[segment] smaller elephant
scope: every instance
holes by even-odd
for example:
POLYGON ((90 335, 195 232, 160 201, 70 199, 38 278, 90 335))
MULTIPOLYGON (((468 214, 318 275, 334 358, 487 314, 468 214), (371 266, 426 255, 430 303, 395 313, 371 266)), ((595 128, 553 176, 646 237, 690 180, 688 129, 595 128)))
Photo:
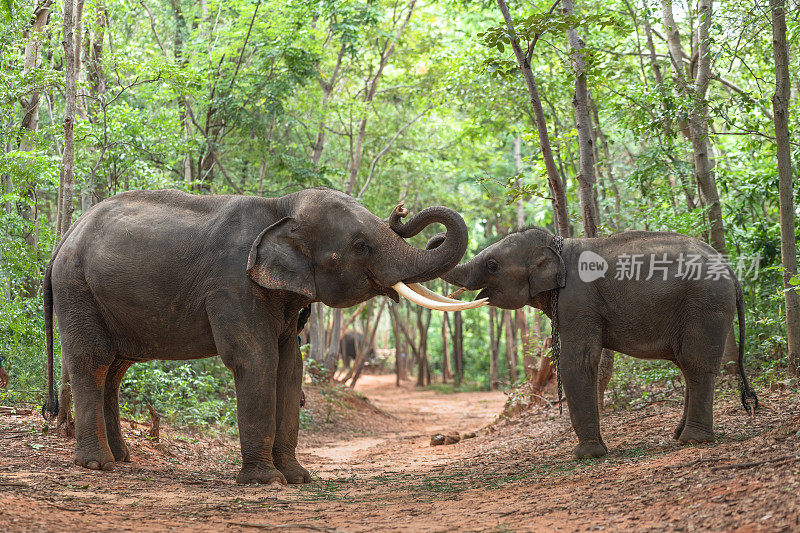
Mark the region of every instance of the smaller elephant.
MULTIPOLYGON (((362 333, 354 330, 348 330, 342 337, 340 341, 340 354, 343 362, 344 368, 349 369, 354 361, 355 361, 364 341, 362 333)), ((375 357, 375 351, 373 346, 370 346, 369 350, 364 356, 364 361, 367 362, 373 361, 375 357)))
MULTIPOLYGON (((598 404, 598 374, 603 348, 645 359, 664 359, 674 362, 685 376, 686 388, 683 414, 673 436, 684 443, 713 441, 713 400, 715 383, 727 338, 735 316, 739 325, 738 366, 742 381, 741 400, 748 412, 751 398, 757 408, 758 402, 744 372, 745 321, 742 288, 733 270, 722 256, 706 243, 684 235, 662 232, 630 231, 602 238, 561 238, 541 228, 530 228, 507 236, 478 253, 474 258, 441 276, 448 283, 471 290, 480 290, 478 298, 488 298, 490 305, 513 310, 529 304, 545 312, 555 325, 561 340, 559 367, 573 428, 580 440, 573 454, 578 458, 604 456, 608 450, 600 435, 598 404)), ((435 235, 427 245, 435 249, 442 238, 435 235)))

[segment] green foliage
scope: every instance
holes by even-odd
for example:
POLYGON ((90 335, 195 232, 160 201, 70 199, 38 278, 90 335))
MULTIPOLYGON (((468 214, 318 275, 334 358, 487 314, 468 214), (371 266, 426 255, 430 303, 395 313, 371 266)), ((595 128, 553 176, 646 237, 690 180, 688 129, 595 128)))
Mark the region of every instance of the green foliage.
POLYGON ((146 416, 148 403, 160 414, 165 415, 171 424, 178 426, 187 426, 200 428, 212 425, 236 428, 236 409, 235 394, 230 373, 217 358, 213 359, 187 362, 163 361, 155 361, 135 364, 127 373, 122 383, 120 397, 122 410, 137 416, 146 416))
MULTIPOLYGON (((430 205, 448 205, 463 214, 471 233, 468 257, 517 225, 517 203, 521 201, 524 223, 554 228, 550 194, 526 88, 510 46, 511 39, 493 2, 434 2, 417 6, 398 39, 408 4, 380 0, 248 1, 201 4, 159 1, 143 3, 87 2, 84 12, 85 48, 76 134, 75 217, 91 202, 125 190, 171 187, 202 194, 237 193, 277 196, 315 185, 348 191, 362 122, 362 164, 353 177, 352 193, 371 211, 385 217, 401 199, 412 212, 430 205), (514 161, 514 140, 521 139, 522 162, 514 161), (377 72, 382 73, 371 99, 365 98, 377 72), (315 160, 314 147, 321 138, 323 148, 315 160)), ((675 81, 666 44, 655 36, 656 60, 651 64, 642 21, 663 32, 658 11, 628 2, 585 2, 570 16, 539 1, 512 7, 516 32, 536 78, 558 170, 564 180, 574 235, 582 234, 577 192, 578 142, 572 103, 574 74, 564 32, 574 27, 583 39, 595 134, 598 203, 603 235, 631 229, 668 230, 707 239, 707 211, 697 190, 685 124, 696 104, 675 81)), ((64 82, 61 16, 56 3, 45 32, 30 35, 31 4, 0 0, 0 258, 0 351, 12 376, 9 390, 0 392, 0 401, 38 404, 44 400, 44 341, 41 278, 55 242, 54 226, 63 141, 64 82), (39 94, 38 129, 22 130, 23 106, 33 94, 39 94), (25 70, 25 52, 33 37, 41 48, 40 66, 25 70)), ((747 363, 768 384, 782 378, 787 362, 781 277, 775 149, 772 140, 772 40, 751 2, 719 2, 712 19, 712 79, 707 96, 715 168, 731 264, 760 257, 759 276, 743 278, 747 318, 747 363)), ((234 424, 235 402, 229 373, 216 358, 186 363, 160 362, 133 365, 122 387, 125 410, 140 417, 147 402, 178 425, 234 424)), ((484 309, 464 312, 465 387, 489 387, 488 312, 484 309)), ((670 364, 621 357, 611 387, 630 398, 678 376, 670 364)), ((427 349, 435 375, 442 371, 441 316, 433 314, 427 349)), ((799 22, 789 16, 790 58, 798 55, 799 22)), ((800 110, 794 94, 789 117, 791 131, 798 130, 800 110)), ((503 337, 500 342, 500 379, 509 380, 503 337)), ((430 227, 410 241, 420 247, 438 228, 430 227)), ((690 34, 689 11, 678 21, 683 38, 690 34)), ((303 425, 318 423, 304 410, 303 425)), ((336 393, 324 401, 336 408, 336 393)), ((312 380, 320 376, 309 362, 312 380)))

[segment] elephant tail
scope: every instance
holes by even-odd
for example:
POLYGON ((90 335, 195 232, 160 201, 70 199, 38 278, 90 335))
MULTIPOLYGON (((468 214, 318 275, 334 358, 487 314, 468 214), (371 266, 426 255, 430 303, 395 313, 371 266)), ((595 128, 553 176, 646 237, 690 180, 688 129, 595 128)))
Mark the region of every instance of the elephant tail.
POLYGON ((58 399, 55 393, 54 380, 54 342, 53 319, 53 299, 52 280, 51 282, 53 259, 56 257, 54 253, 45 273, 43 289, 44 314, 46 338, 48 390, 47 391, 48 396, 46 402, 42 407, 42 414, 46 419, 53 418, 57 415, 59 410, 58 399))
POLYGON ((745 372, 744 363, 745 329, 745 317, 743 297, 743 291, 739 280, 731 268, 732 279, 734 280, 736 291, 736 300, 739 330, 738 357, 738 368, 742 381, 741 392, 741 401, 747 413, 751 414, 751 408, 749 404, 749 399, 753 400, 755 410, 759 406, 758 398, 750 385, 745 372))

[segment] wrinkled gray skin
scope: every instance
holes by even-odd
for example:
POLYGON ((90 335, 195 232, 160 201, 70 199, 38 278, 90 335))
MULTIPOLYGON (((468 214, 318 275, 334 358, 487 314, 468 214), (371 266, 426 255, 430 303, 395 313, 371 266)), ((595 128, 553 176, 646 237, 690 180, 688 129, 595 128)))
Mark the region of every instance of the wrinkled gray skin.
MULTIPOLYGON (((354 330, 348 330, 344 335, 340 341, 340 354, 345 368, 349 369, 351 365, 357 357, 359 351, 362 347, 363 337, 362 333, 354 330)), ((375 353, 374 348, 372 348, 364 355, 364 361, 373 361, 375 357, 375 353)))
MULTIPOLYGON (((299 419, 302 367, 297 338, 298 310, 316 300, 333 307, 347 307, 381 294, 397 299, 392 284, 432 279, 457 264, 467 247, 467 230, 462 218, 454 211, 440 207, 426 209, 409 220, 418 231, 436 221, 448 228, 443 250, 421 250, 409 245, 382 221, 349 196, 332 190, 310 189, 275 199, 239 196, 198 196, 176 191, 136 191, 119 194, 96 205, 75 222, 54 253, 45 278, 45 313, 49 358, 52 363, 52 313, 54 308, 59 322, 62 353, 75 398, 76 464, 93 469, 112 470, 116 461, 129 461, 129 451, 120 430, 118 396, 120 382, 132 363, 156 359, 185 360, 219 355, 234 375, 242 458, 237 483, 309 483, 310 475, 295 459, 299 419)), ((48 411, 57 411, 51 372, 48 411)))
MULTIPOLYGON (((739 364, 744 386, 743 396, 755 398, 747 383, 743 369, 744 320, 740 285, 732 270, 725 265, 724 270, 729 279, 682 279, 677 276, 679 254, 697 254, 702 258, 704 278, 709 259, 718 255, 711 247, 696 239, 678 234, 638 231, 591 239, 564 239, 561 258, 552 246, 553 235, 542 229, 534 228, 509 235, 442 277, 451 284, 480 291, 476 298, 487 297, 493 306, 511 310, 531 305, 550 315, 553 290, 558 288, 558 320, 562 343, 560 369, 573 427, 580 441, 573 453, 578 458, 603 456, 608 452, 600 433, 597 397, 597 375, 602 347, 639 358, 671 360, 680 368, 687 382, 683 416, 673 436, 686 444, 713 440, 713 393, 727 335, 738 309, 740 332, 739 364), (605 259, 609 267, 604 277, 586 283, 579 278, 578 261, 583 251, 592 251, 605 259), (621 254, 643 254, 640 280, 615 280, 617 259, 621 254), (652 253, 660 260, 665 253, 670 263, 665 282, 660 270, 648 281, 652 253)), ((435 248, 441 238, 437 235, 429 243, 429 248, 435 248)))

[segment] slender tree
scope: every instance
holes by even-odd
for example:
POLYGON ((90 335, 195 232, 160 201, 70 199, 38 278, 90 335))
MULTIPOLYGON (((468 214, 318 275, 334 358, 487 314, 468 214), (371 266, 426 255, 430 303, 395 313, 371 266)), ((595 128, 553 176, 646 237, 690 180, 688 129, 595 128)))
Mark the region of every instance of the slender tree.
MULTIPOLYGON (((587 237, 595 237, 597 233, 598 218, 599 214, 597 207, 595 185, 596 181, 592 127, 590 114, 588 86, 584 54, 585 44, 574 28, 569 28, 567 32, 568 40, 572 52, 571 57, 575 78, 575 88, 572 102, 575 113, 578 138, 580 165, 580 170, 577 176, 584 234, 587 237)), ((574 11, 573 0, 561 0, 563 10, 566 15, 572 15, 574 11)))
POLYGON ((773 50, 776 84, 775 92, 772 99, 778 164, 781 238, 781 258, 783 269, 783 282, 785 303, 789 362, 789 372, 796 376, 800 375, 800 300, 798 296, 798 274, 795 223, 795 211, 793 199, 793 178, 789 126, 790 83, 788 53, 787 32, 785 16, 785 0, 769 0, 772 17, 773 50))
POLYGON ((508 36, 519 67, 523 75, 534 113, 539 142, 547 173, 557 220, 558 233, 563 236, 569 236, 569 223, 564 184, 558 171, 554 160, 543 109, 536 82, 529 60, 521 48, 507 4, 505 0, 496 0, 504 19, 508 32, 508 36))

